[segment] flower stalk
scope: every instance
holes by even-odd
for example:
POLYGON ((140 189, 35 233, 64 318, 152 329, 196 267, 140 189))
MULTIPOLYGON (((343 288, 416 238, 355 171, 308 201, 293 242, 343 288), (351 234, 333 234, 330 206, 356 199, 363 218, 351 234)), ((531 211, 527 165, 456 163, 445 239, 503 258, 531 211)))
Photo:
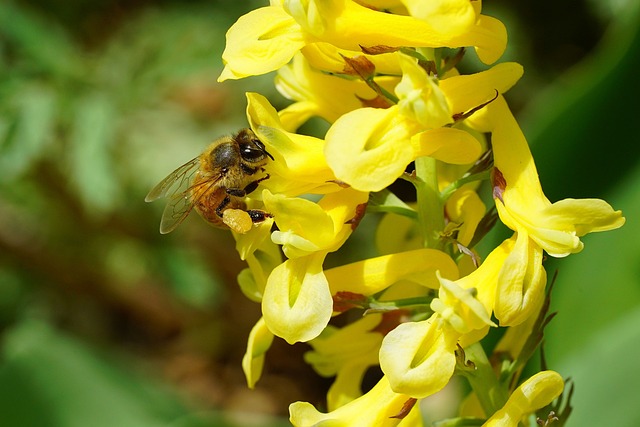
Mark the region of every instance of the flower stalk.
POLYGON ((443 242, 440 237, 444 227, 444 212, 443 205, 438 186, 437 160, 431 157, 420 157, 415 160, 415 178, 414 183, 416 188, 418 215, 418 220, 425 248, 442 249, 443 242))

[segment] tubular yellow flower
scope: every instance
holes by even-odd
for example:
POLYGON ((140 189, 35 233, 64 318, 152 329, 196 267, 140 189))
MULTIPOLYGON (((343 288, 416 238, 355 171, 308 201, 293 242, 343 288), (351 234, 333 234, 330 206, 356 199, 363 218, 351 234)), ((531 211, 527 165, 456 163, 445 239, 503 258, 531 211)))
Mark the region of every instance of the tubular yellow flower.
POLYGON ((389 427, 397 426, 402 420, 396 416, 403 413, 406 402, 410 400, 409 396, 393 392, 384 376, 369 392, 355 400, 328 413, 322 413, 315 409, 309 402, 295 402, 289 406, 291 424, 298 427, 323 427, 368 427, 372 426, 389 427))
MULTIPOLYGON (((376 93, 363 81, 332 76, 312 67, 302 55, 297 55, 291 63, 279 70, 275 80, 276 87, 284 96, 297 102, 280 111, 279 114, 283 124, 287 129, 294 130, 310 117, 315 116, 321 117, 331 123, 347 112, 363 107, 360 99, 375 99, 376 93)), ((376 79, 376 83, 391 92, 398 81, 398 77, 387 76, 376 79)), ((344 59, 341 64, 344 68, 344 59)))
POLYGON ((266 209, 273 214, 279 229, 272 234, 272 240, 276 243, 282 245, 284 253, 290 258, 301 257, 317 251, 331 252, 337 250, 351 233, 352 227, 347 222, 356 216, 356 209, 358 205, 366 203, 368 195, 351 189, 343 189, 339 192, 325 195, 317 204, 308 200, 299 198, 288 198, 281 195, 273 195, 268 190, 264 190, 263 197, 266 209))
POLYGON ((439 87, 437 77, 428 75, 425 69, 419 65, 417 59, 404 55, 399 55, 400 63, 403 72, 402 79, 395 88, 395 92, 399 99, 398 105, 400 113, 420 124, 422 128, 426 130, 440 127, 453 122, 452 114, 446 97, 439 87))
POLYGON ((227 45, 222 57, 225 68, 218 78, 219 82, 229 79, 238 79, 254 75, 258 75, 270 72, 286 64, 305 43, 304 35, 300 27, 291 16, 279 7, 268 6, 254 10, 239 18, 237 22, 226 33, 227 45))
POLYGON ((457 341, 461 335, 446 322, 441 321, 438 314, 434 314, 427 320, 416 322, 409 322, 401 324, 387 334, 383 340, 379 355, 381 368, 388 380, 391 387, 395 392, 406 394, 415 398, 422 398, 433 394, 442 389, 449 381, 453 374, 456 363, 455 350, 457 341))
POLYGON ((486 211, 486 207, 476 192, 465 186, 456 191, 447 201, 445 207, 447 216, 451 222, 459 224, 457 239, 459 243, 466 246, 470 243, 473 236, 479 223, 486 211))
POLYGON ((372 258, 330 269, 325 271, 326 276, 333 294, 342 291, 346 291, 364 295, 372 295, 401 280, 410 280, 425 286, 436 289, 440 286, 435 272, 439 270, 441 275, 454 280, 458 277, 458 269, 453 260, 445 253, 437 250, 424 248, 416 250, 403 252, 372 258))
POLYGON ((362 395, 361 388, 361 383, 366 370, 370 367, 378 364, 378 352, 382 339, 382 334, 373 331, 381 321, 383 315, 377 314, 372 314, 363 317, 352 324, 340 329, 328 326, 319 337, 309 342, 313 349, 304 355, 305 360, 322 376, 337 376, 327 395, 327 403, 330 412, 362 395))
POLYGON ((322 194, 328 192, 341 190, 339 186, 330 182, 336 178, 327 165, 323 152, 325 143, 321 139, 300 135, 286 131, 281 122, 277 112, 263 96, 255 93, 247 93, 247 117, 253 131, 265 145, 268 151, 275 159, 269 166, 270 178, 263 183, 264 187, 275 193, 291 196, 295 196, 306 193, 322 194))
POLYGON ((490 318, 490 314, 481 302, 474 297, 475 289, 463 288, 456 283, 452 281, 439 277, 441 285, 439 293, 439 297, 432 301, 431 306, 435 313, 439 314, 441 319, 449 323, 455 330, 461 334, 466 334, 474 330, 483 328, 488 325, 491 326, 497 326, 490 318))
POLYGON ((262 302, 262 312, 266 325, 273 334, 285 339, 288 343, 305 342, 317 337, 327 325, 332 314, 333 302, 322 267, 326 252, 318 252, 303 257, 287 260, 282 264, 275 268, 269 277, 264 292, 262 302))
POLYGON ((313 1, 292 0, 281 2, 273 2, 271 6, 260 8, 240 18, 227 32, 227 43, 223 56, 225 67, 218 81, 267 73, 285 65, 304 45, 319 42, 329 43, 339 48, 356 51, 362 46, 376 46, 451 47, 474 46, 481 60, 486 63, 493 63, 501 56, 505 48, 507 36, 504 26, 499 20, 483 15, 476 16, 472 6, 461 0, 439 1, 426 8, 414 7, 421 19, 410 16, 396 15, 370 9, 350 0, 313 1))
POLYGON ((510 254, 505 260, 499 276, 494 311, 502 326, 513 326, 525 321, 537 311, 543 299, 547 276, 542 264, 543 256, 542 249, 522 231, 503 243, 512 247, 510 254))
POLYGON ((410 140, 419 130, 416 123, 399 114, 395 106, 388 109, 362 108, 343 115, 334 123, 325 136, 325 156, 327 161, 337 178, 362 191, 379 191, 389 185, 403 173, 405 168, 414 158, 410 140))
POLYGON ((332 44, 321 42, 304 45, 306 46, 301 49, 301 52, 312 67, 318 70, 331 73, 338 74, 345 72, 345 64, 344 57, 351 58, 363 56, 375 66, 376 73, 383 75, 399 76, 401 73, 398 57, 395 52, 372 55, 363 53, 360 49, 356 51, 338 48, 332 44))
POLYGON ((366 202, 368 195, 351 189, 344 189, 339 192, 325 195, 317 204, 308 200, 271 194, 268 190, 263 190, 263 199, 267 210, 274 215, 279 230, 273 232, 272 241, 283 246, 283 250, 289 259, 274 269, 268 278, 262 300, 262 311, 267 325, 274 334, 283 338, 290 343, 309 340, 317 337, 326 326, 332 313, 333 303, 328 283, 322 268, 323 261, 327 253, 337 250, 352 232, 352 226, 347 222, 357 216, 357 206, 366 202))
POLYGON ((504 407, 498 411, 486 421, 483 427, 517 427, 525 416, 549 404, 557 397, 561 394, 564 387, 564 383, 560 375, 553 371, 543 371, 534 375, 522 384, 512 393, 504 407))
POLYGON ((400 176, 410 162, 421 156, 429 156, 448 163, 467 164, 476 160, 481 153, 481 144, 474 136, 463 130, 441 126, 451 122, 454 114, 461 113, 491 100, 497 91, 506 91, 520 78, 523 69, 517 64, 509 63, 494 67, 490 70, 469 76, 455 76, 439 81, 439 85, 447 89, 441 91, 424 71, 420 69, 412 58, 399 54, 405 73, 402 81, 396 88, 396 93, 400 98, 399 104, 386 109, 362 108, 343 115, 331 126, 325 137, 325 154, 327 162, 337 178, 362 191, 378 191, 388 186, 400 176), (462 99, 466 97, 481 101, 472 105, 462 99), (465 108, 459 111, 453 110, 449 105, 449 98, 456 108, 465 108))
POLYGON ((249 388, 253 388, 261 376, 264 364, 265 355, 272 343, 274 335, 267 328, 263 318, 261 318, 252 329, 248 338, 247 349, 242 361, 242 367, 249 388))
POLYGON ((495 201, 501 220, 514 231, 526 234, 551 256, 562 257, 582 251, 583 246, 580 237, 590 232, 606 231, 620 227, 625 221, 620 211, 614 211, 608 203, 598 199, 565 199, 552 204, 543 193, 532 156, 523 134, 503 98, 500 97, 487 106, 488 123, 484 122, 492 133, 492 143, 497 171, 495 181, 495 201))

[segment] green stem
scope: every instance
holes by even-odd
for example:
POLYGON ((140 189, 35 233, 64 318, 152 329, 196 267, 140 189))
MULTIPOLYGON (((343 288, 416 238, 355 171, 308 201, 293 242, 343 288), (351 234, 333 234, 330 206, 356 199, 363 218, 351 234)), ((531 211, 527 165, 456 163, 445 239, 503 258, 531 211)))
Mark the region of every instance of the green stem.
POLYGON ((444 227, 444 207, 439 192, 437 174, 437 161, 433 158, 425 156, 415 160, 415 166, 416 178, 415 182, 417 193, 418 217, 425 247, 436 249, 442 249, 442 241, 440 237, 444 227))
POLYGON ((474 371, 463 371, 463 375, 467 378, 481 405, 485 413, 489 416, 493 414, 504 406, 508 398, 508 392, 504 386, 500 383, 480 343, 479 342, 469 346, 464 349, 466 358, 474 363, 475 367, 474 371))

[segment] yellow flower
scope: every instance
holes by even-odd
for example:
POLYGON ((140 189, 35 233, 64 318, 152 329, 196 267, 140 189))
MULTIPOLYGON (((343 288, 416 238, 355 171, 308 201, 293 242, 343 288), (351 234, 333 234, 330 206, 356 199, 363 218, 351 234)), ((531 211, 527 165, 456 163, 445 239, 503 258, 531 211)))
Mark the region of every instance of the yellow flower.
POLYGON ((477 15, 473 6, 466 0, 441 1, 424 8, 413 2, 411 7, 420 17, 396 15, 370 9, 350 0, 291 0, 273 2, 270 6, 257 9, 240 18, 227 32, 227 44, 222 56, 225 67, 218 81, 267 73, 284 66, 304 45, 319 42, 326 42, 343 49, 358 51, 361 46, 374 46, 451 47, 474 46, 481 60, 486 63, 493 63, 501 56, 506 45, 506 30, 499 20, 483 15, 477 15))
POLYGON ((326 252, 319 252, 305 256, 287 260, 273 270, 267 281, 262 300, 262 312, 266 325, 273 334, 282 338, 291 344, 298 342, 305 342, 317 337, 328 324, 333 310, 333 301, 322 267, 326 252))
MULTIPOLYGON (((290 130, 295 130, 310 117, 315 116, 320 117, 331 123, 347 112, 363 107, 360 99, 373 99, 377 95, 364 81, 333 76, 311 66, 303 55, 299 54, 295 56, 293 61, 279 70, 275 80, 276 87, 285 97, 297 101, 279 112, 280 117, 284 127, 290 130)), ((392 91, 399 79, 392 76, 384 76, 376 79, 376 83, 388 90, 392 91)), ((342 68, 345 60, 341 60, 342 68)))
POLYGON ((365 54, 359 49, 356 51, 338 48, 332 44, 321 42, 306 45, 301 50, 301 52, 312 67, 327 73, 338 74, 345 73, 345 57, 352 58, 362 56, 374 65, 376 73, 382 76, 386 75, 395 76, 399 76, 401 72, 398 56, 394 52, 373 54, 365 54))
POLYGON ((415 250, 391 254, 373 258, 329 269, 325 271, 332 293, 344 291, 365 295, 373 295, 401 280, 409 280, 434 289, 440 287, 435 271, 439 271, 442 276, 455 280, 458 276, 458 270, 454 261, 444 252, 432 249, 425 248, 415 250))
POLYGON ((492 144, 495 158, 494 197, 501 220, 511 229, 521 234, 525 234, 550 255, 556 257, 562 257, 582 251, 583 246, 580 237, 588 233, 614 229, 623 225, 625 220, 620 211, 614 211, 609 204, 599 199, 565 199, 552 204, 543 193, 533 159, 523 134, 503 98, 500 97, 486 107, 486 117, 478 116, 476 124, 485 131, 492 131, 492 144))
POLYGON ((374 331, 382 319, 382 314, 370 314, 340 329, 329 325, 320 336, 309 342, 313 349, 304 355, 305 360, 321 375, 326 377, 337 376, 327 395, 327 401, 329 412, 361 396, 361 385, 364 374, 367 369, 378 364, 378 352, 382 339, 382 335, 374 331))
POLYGON ((453 373, 455 366, 455 356, 454 351, 458 342, 462 347, 476 342, 486 334, 489 326, 496 326, 491 320, 490 316, 494 308, 499 280, 504 262, 508 258, 512 244, 507 241, 491 252, 483 264, 474 272, 455 281, 440 277, 440 287, 439 298, 433 300, 431 306, 435 313, 427 320, 401 324, 385 336, 380 351, 380 365, 394 391, 420 398, 428 396, 438 391, 447 384, 453 373))
POLYGON ((483 427, 517 427, 521 422, 523 418, 538 409, 542 408, 550 403, 561 394, 564 387, 564 383, 560 375, 553 371, 543 371, 534 375, 518 387, 510 396, 506 404, 486 421, 483 427))
POLYGON ((455 192, 447 201, 445 206, 447 217, 451 222, 457 224, 458 230, 456 241, 461 244, 467 246, 471 241, 478 225, 486 212, 486 207, 476 192, 466 185, 455 192))
POLYGON ((399 325, 385 336, 379 354, 380 366, 388 380, 391 387, 395 392, 405 394, 415 398, 423 398, 435 393, 443 388, 449 381, 454 371, 456 363, 455 351, 457 340, 461 335, 446 322, 442 322, 438 314, 434 314, 428 320, 404 323, 399 325))
POLYGON ((261 376, 264 364, 265 355, 272 343, 274 335, 267 328, 263 318, 261 318, 255 325, 250 333, 248 340, 247 349, 242 361, 242 367, 249 388, 253 388, 261 376))
POLYGON ((523 232, 515 234, 512 238, 505 241, 503 245, 511 248, 508 256, 504 261, 499 277, 496 291, 494 312, 499 321, 501 326, 513 326, 525 321, 536 312, 543 300, 547 277, 546 271, 542 265, 543 257, 542 249, 523 232))
POLYGON ((282 245, 285 255, 289 258, 299 257, 320 251, 331 252, 337 250, 344 242, 353 230, 352 226, 347 222, 357 216, 357 207, 367 202, 368 194, 348 188, 335 193, 327 194, 317 203, 301 198, 290 198, 277 194, 272 194, 267 190, 263 190, 263 199, 267 210, 274 215, 278 230, 273 232, 272 239, 275 243, 282 245))
POLYGON ((368 393, 328 413, 322 413, 315 409, 309 402, 296 402, 290 405, 289 409, 290 415, 290 422, 297 427, 320 427, 324 426, 339 427, 368 427, 372 426, 389 427, 396 426, 402 421, 397 416, 403 413, 406 403, 410 400, 409 396, 393 392, 384 376, 368 393))
POLYGON ((438 79, 434 76, 428 75, 426 70, 418 64, 417 59, 401 54, 399 56, 402 72, 402 79, 395 88, 395 92, 399 99, 398 105, 399 113, 420 124, 421 128, 426 130, 440 127, 453 122, 452 114, 445 95, 438 86, 438 79))
POLYGON ((278 6, 269 6, 254 10, 239 18, 237 22, 227 31, 226 38, 227 46, 222 55, 223 62, 226 66, 218 78, 219 82, 229 79, 238 79, 254 75, 261 75, 277 69, 286 64, 300 48, 304 46, 306 42, 300 27, 291 16, 278 6))
POLYGON ((434 85, 429 76, 410 57, 401 61, 406 75, 396 91, 400 98, 400 103, 387 109, 363 108, 345 114, 332 125, 325 137, 325 152, 326 160, 338 179, 362 191, 379 191, 388 186, 400 176, 410 162, 421 156, 431 156, 446 163, 467 164, 476 160, 481 153, 482 144, 471 134, 459 129, 448 127, 439 127, 449 122, 454 114, 466 111, 492 99, 497 91, 507 91, 522 75, 521 65, 513 63, 501 64, 489 70, 469 76, 455 76, 439 81, 439 87, 434 85), (462 101, 466 96, 473 100, 483 99, 475 105, 469 105, 468 101, 462 101), (466 109, 453 111, 452 107, 466 109))
POLYGON ((435 313, 439 314, 441 319, 447 322, 458 332, 462 335, 487 326, 498 326, 490 319, 490 313, 480 301, 476 299, 474 294, 478 291, 474 288, 463 288, 458 283, 439 277, 441 285, 439 293, 439 297, 432 301, 431 306, 435 313))
POLYGON ((276 111, 264 96, 254 93, 247 93, 247 117, 251 127, 256 135, 265 145, 269 153, 276 159, 268 164, 268 172, 271 177, 260 184, 274 193, 292 196, 308 193, 322 194, 328 192, 341 190, 339 186, 331 182, 335 177, 327 165, 323 152, 325 144, 323 140, 308 136, 296 134, 285 130, 276 111))
POLYGON ((263 240, 258 247, 251 246, 251 242, 246 242, 243 238, 245 235, 235 233, 236 245, 242 259, 247 261, 249 268, 242 270, 238 277, 238 282, 243 293, 250 299, 257 302, 261 301, 268 277, 275 267, 282 263, 282 258, 280 248, 270 240, 263 240))
POLYGON ((317 203, 299 198, 290 198, 280 195, 273 195, 267 190, 262 191, 266 210, 273 214, 278 230, 273 232, 271 241, 281 245, 284 253, 289 259, 274 269, 268 277, 262 300, 262 310, 267 326, 274 334, 283 338, 290 343, 309 340, 317 337, 326 326, 331 316, 333 306, 333 302, 328 282, 322 267, 326 254, 338 249, 353 231, 352 225, 347 222, 357 216, 358 206, 366 202, 368 195, 351 189, 344 189, 339 192, 326 195, 317 203))

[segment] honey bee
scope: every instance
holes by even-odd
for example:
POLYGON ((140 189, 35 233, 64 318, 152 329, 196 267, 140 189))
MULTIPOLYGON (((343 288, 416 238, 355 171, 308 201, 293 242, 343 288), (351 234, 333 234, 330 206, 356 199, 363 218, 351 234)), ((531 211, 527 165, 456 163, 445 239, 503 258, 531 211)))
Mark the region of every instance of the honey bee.
POLYGON ((264 166, 269 159, 274 160, 273 156, 268 153, 264 145, 250 129, 242 129, 237 134, 220 138, 211 144, 202 154, 181 166, 170 174, 152 189, 145 198, 146 203, 165 197, 169 199, 163 213, 160 225, 160 234, 170 233, 186 218, 193 208, 207 221, 218 227, 229 228, 240 233, 245 233, 251 229, 252 225, 262 222, 272 216, 268 212, 247 208, 244 198, 258 187, 259 183, 269 178, 269 173, 257 179, 253 178, 260 172, 265 172, 264 166))

